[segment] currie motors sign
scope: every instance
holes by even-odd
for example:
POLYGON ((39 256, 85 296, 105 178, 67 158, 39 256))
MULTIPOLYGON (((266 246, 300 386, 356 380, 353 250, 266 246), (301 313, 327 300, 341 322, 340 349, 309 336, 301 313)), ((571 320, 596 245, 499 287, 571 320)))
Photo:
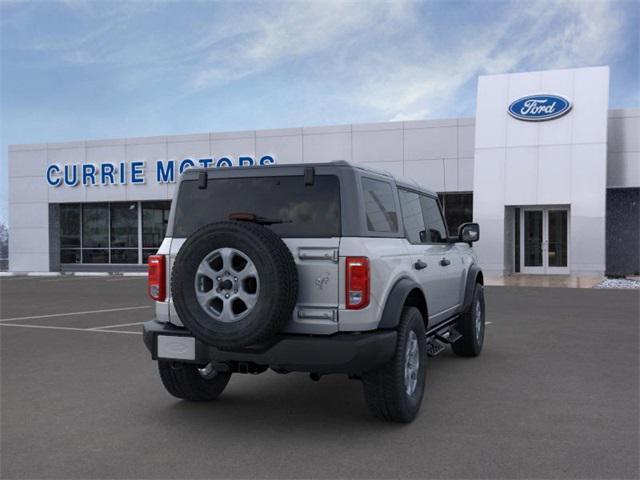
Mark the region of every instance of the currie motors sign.
MULTIPOLYGON (((72 187, 80 185, 85 186, 126 185, 141 185, 147 183, 147 162, 142 160, 127 162, 123 161, 115 163, 111 162, 63 164, 56 163, 47 165, 45 175, 48 185, 54 187, 67 186, 72 187)), ((186 158, 180 160, 170 159, 166 160, 160 159, 155 161, 152 166, 153 174, 149 175, 157 184, 175 183, 180 175, 187 169, 195 166, 220 168, 237 166, 241 167, 274 165, 276 161, 275 155, 264 155, 258 158, 250 156, 239 156, 236 162, 232 156, 221 157, 217 159, 211 158, 202 158, 198 159, 186 158)))
POLYGON ((547 94, 536 94, 523 97, 516 100, 509 105, 508 111, 511 116, 517 119, 525 121, 543 121, 558 118, 564 115, 570 111, 572 107, 571 101, 567 98, 559 95, 547 94))

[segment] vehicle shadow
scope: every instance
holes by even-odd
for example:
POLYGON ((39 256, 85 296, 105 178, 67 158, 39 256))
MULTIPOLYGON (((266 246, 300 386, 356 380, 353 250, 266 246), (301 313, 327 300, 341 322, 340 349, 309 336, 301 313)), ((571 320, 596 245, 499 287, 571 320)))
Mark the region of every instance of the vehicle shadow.
MULTIPOLYGON (((370 414, 365 403, 361 380, 349 380, 345 375, 326 375, 318 382, 311 381, 307 374, 297 373, 283 375, 267 372, 260 375, 234 375, 225 391, 215 402, 189 402, 175 399, 164 392, 153 400, 152 405, 146 405, 146 414, 161 422, 183 426, 210 425, 217 429, 232 428, 258 429, 264 431, 285 431, 292 432, 313 429, 315 435, 335 435, 336 429, 358 428, 362 432, 379 432, 406 428, 406 424, 381 421, 370 414)), ((442 381, 447 381, 447 375, 439 374, 451 362, 460 361, 457 357, 443 352, 442 358, 430 359, 425 396, 422 410, 417 419, 420 423, 429 421, 430 411, 430 391, 440 389, 442 381)))

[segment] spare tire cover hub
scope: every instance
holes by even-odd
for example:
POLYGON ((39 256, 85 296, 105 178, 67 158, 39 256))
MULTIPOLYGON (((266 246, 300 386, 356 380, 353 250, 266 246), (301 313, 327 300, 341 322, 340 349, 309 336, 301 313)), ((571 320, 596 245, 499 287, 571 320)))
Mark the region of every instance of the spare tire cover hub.
POLYGON ((249 314, 256 304, 260 289, 260 280, 258 272, 251 258, 243 252, 234 248, 218 248, 207 255, 201 262, 196 272, 194 285, 197 300, 205 312, 214 319, 223 322, 237 322, 249 314))

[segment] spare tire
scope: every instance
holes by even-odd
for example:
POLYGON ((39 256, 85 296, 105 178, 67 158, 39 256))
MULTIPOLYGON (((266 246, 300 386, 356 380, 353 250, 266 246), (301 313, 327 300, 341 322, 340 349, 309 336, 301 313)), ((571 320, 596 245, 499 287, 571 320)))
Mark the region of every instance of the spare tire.
POLYGON ((227 349, 237 348, 264 343, 279 331, 290 318, 297 299, 297 272, 294 260, 288 248, 280 238, 269 229, 254 223, 235 221, 220 221, 203 227, 191 235, 182 246, 174 262, 171 281, 171 292, 175 308, 182 322, 196 338, 209 345, 227 349))

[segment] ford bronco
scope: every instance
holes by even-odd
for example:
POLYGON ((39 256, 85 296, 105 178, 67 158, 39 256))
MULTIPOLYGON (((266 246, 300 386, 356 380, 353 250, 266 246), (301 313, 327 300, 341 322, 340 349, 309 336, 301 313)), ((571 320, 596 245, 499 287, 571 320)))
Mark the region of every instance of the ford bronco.
POLYGON ((408 422, 416 417, 424 395, 427 358, 439 354, 449 343, 456 355, 478 356, 483 348, 485 317, 483 277, 470 244, 479 239, 479 226, 473 222, 460 225, 456 236, 449 236, 437 195, 410 181, 395 178, 387 173, 344 162, 325 163, 241 168, 190 168, 182 174, 171 208, 166 237, 155 255, 148 260, 148 293, 155 303, 155 319, 144 323, 144 342, 158 364, 162 384, 174 397, 195 401, 213 400, 221 394, 233 373, 258 374, 270 369, 276 373, 308 372, 315 381, 325 374, 341 373, 362 381, 367 406, 374 415, 386 420, 408 422))

